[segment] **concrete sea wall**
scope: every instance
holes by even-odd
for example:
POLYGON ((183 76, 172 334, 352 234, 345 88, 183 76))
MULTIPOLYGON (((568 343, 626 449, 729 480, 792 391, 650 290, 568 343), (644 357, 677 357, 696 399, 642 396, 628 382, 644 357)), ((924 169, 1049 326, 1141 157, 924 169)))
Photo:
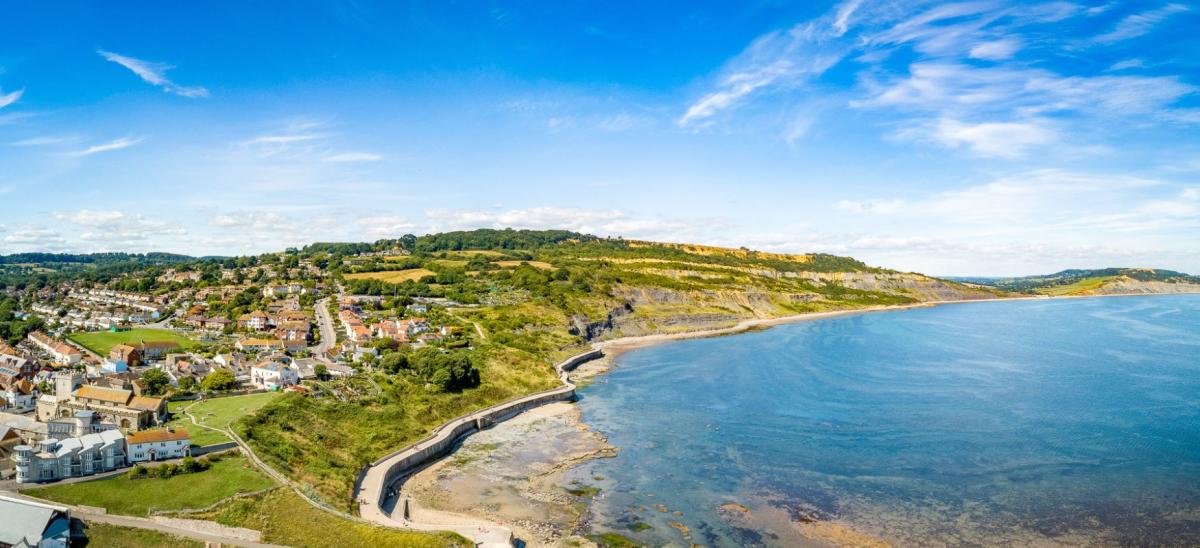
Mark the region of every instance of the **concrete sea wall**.
POLYGON ((449 453, 461 438, 527 410, 547 403, 575 399, 576 385, 569 380, 569 373, 580 364, 604 356, 601 350, 592 350, 571 357, 555 366, 563 383, 561 387, 495 405, 450 421, 438 428, 428 437, 375 461, 360 473, 356 494, 366 492, 377 499, 363 502, 381 509, 395 483, 414 471, 434 460, 449 453), (378 467, 384 470, 382 474, 367 472, 378 467))

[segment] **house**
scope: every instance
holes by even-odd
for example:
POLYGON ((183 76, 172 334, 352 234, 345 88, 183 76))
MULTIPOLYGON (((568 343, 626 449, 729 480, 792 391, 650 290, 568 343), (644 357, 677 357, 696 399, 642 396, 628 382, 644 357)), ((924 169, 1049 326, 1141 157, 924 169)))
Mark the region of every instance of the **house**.
POLYGON ((139 349, 127 344, 118 344, 113 346, 108 355, 108 359, 112 362, 122 363, 127 367, 137 367, 142 365, 142 354, 139 349))
POLYGON ((275 332, 276 337, 284 341, 293 340, 307 341, 310 335, 311 325, 308 321, 284 321, 278 323, 275 332))
POLYGON ((267 329, 270 324, 270 317, 263 311, 258 310, 239 316, 237 323, 238 328, 242 329, 263 330, 267 329))
POLYGON ((180 348, 180 343, 173 341, 144 341, 135 346, 137 347, 143 360, 158 359, 170 352, 180 348))
POLYGON ((68 365, 72 365, 79 362, 82 358, 82 353, 77 349, 40 331, 30 332, 27 337, 34 345, 48 354, 58 361, 68 365))
POLYGON ((255 353, 274 350, 284 350, 284 344, 282 341, 270 339, 253 339, 244 339, 239 341, 235 344, 236 348, 242 351, 255 353))
MULTIPOLYGON (((65 478, 88 476, 117 469, 126 466, 125 435, 116 429, 82 434, 72 437, 60 439, 49 438, 39 441, 37 446, 21 445, 13 449, 17 483, 27 483, 53 481, 65 478)), ((79 432, 91 431, 90 419, 85 411, 76 415, 79 432)))
POLYGON ((0 384, 11 383, 19 379, 32 377, 35 373, 37 368, 35 364, 31 361, 16 355, 14 350, 14 354, 0 353, 0 384))
POLYGON ((23 379, 4 387, 0 387, 0 411, 15 413, 27 413, 36 409, 36 403, 40 393, 31 380, 23 379))
POLYGON ((0 546, 27 548, 66 548, 71 545, 71 517, 69 508, 0 495, 0 546))
POLYGON ((166 428, 139 432, 132 434, 126 439, 128 459, 130 463, 178 458, 190 456, 191 443, 187 430, 181 429, 166 428))
POLYGON ((298 371, 284 364, 277 362, 263 362, 251 367, 251 384, 258 388, 270 390, 278 390, 285 387, 298 384, 299 380, 298 371))
POLYGON ((281 341, 285 351, 293 354, 306 351, 308 348, 307 341, 302 339, 298 340, 293 339, 291 340, 287 340, 281 341))
POLYGON ((263 287, 263 295, 266 297, 279 297, 286 296, 290 294, 302 294, 304 290, 303 286, 299 284, 290 284, 286 285, 268 285, 263 287))

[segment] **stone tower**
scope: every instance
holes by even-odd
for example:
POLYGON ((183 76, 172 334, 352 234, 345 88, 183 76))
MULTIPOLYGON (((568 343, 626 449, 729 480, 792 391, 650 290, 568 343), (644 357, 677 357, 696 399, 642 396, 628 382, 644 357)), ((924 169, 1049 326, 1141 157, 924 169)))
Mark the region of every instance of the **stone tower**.
POLYGON ((82 385, 83 377, 81 373, 73 371, 59 371, 54 374, 55 384, 55 396, 58 401, 65 401, 70 399, 72 393, 82 385))

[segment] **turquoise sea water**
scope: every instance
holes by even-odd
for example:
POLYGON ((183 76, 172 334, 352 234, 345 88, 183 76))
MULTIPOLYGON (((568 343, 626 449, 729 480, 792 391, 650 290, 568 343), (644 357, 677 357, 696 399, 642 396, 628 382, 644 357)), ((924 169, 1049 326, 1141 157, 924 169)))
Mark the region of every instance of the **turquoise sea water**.
POLYGON ((619 355, 612 371, 581 391, 582 419, 620 449, 619 457, 592 461, 572 471, 567 478, 603 489, 592 506, 591 532, 616 531, 651 545, 696 543, 723 546, 800 544, 789 522, 834 521, 901 545, 1021 545, 1055 541, 1069 544, 1200 545, 1200 296, 1154 296, 972 303, 802 322, 742 335, 668 343, 619 355), (729 501, 749 506, 751 513, 717 509, 729 501), (691 531, 686 539, 670 522, 679 522, 691 531))

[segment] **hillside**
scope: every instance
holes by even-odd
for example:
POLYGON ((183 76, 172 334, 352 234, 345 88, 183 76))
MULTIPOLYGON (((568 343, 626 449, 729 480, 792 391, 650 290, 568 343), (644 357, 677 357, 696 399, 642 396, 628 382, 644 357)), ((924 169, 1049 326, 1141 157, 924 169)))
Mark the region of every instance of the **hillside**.
POLYGON ((412 376, 375 373, 373 386, 357 380, 350 389, 363 396, 339 402, 292 396, 280 399, 240 426, 263 458, 307 484, 328 501, 347 508, 355 474, 364 464, 416 439, 447 419, 507 399, 557 385, 551 364, 597 340, 625 336, 727 327, 750 318, 774 318, 801 313, 942 300, 988 299, 1001 293, 924 276, 872 267, 854 259, 822 254, 782 255, 738 249, 606 239, 563 231, 480 230, 380 241, 373 244, 323 243, 298 250, 302 258, 326 266, 348 293, 385 296, 385 306, 418 298, 442 298, 454 301, 446 310, 470 337, 470 354, 481 375, 478 387, 436 393, 412 376))
POLYGON ((1185 293, 1200 293, 1200 277, 1168 270, 1141 268, 1106 268, 1086 270, 1078 269, 1066 270, 1050 275, 1011 278, 970 280, 976 284, 993 287, 1004 291, 1055 296, 1185 293))

